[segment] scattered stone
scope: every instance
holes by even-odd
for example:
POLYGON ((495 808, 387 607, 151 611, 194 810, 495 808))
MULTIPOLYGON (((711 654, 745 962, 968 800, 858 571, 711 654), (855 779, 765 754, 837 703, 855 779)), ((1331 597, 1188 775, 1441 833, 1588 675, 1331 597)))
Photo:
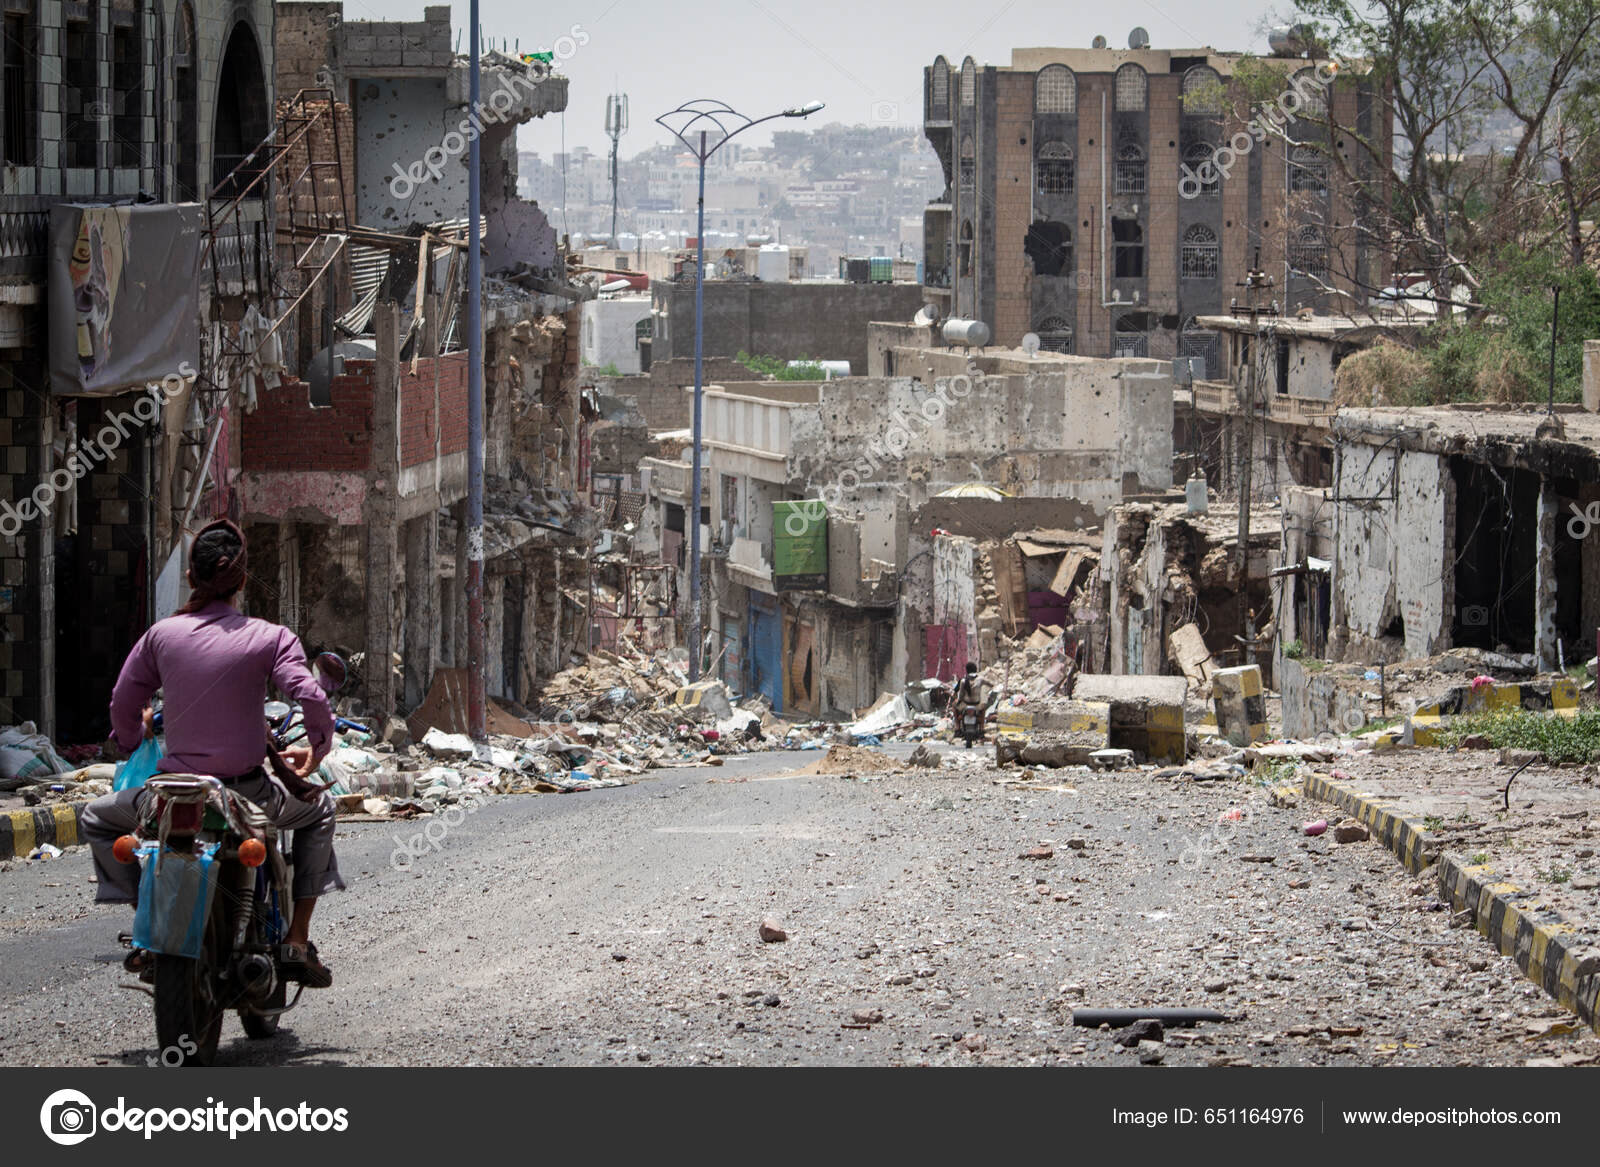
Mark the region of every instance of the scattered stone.
POLYGON ((913 751, 908 760, 909 767, 925 769, 939 769, 942 765, 942 759, 939 753, 931 748, 928 743, 923 742, 913 751))
POLYGON ((1345 818, 1333 827, 1333 834, 1337 843, 1344 844, 1366 841, 1370 838, 1370 832, 1367 827, 1354 818, 1345 818))
POLYGON ((1364 1026, 1329 1026, 1329 1032, 1332 1037, 1343 1037, 1345 1038, 1361 1036, 1364 1031, 1364 1026))
POLYGON ((1469 734, 1460 739, 1458 746, 1462 749, 1488 749, 1493 748, 1493 743, 1483 734, 1469 734))
POLYGON ((1229 982, 1225 980, 1210 981, 1204 985, 1204 991, 1208 993, 1221 993, 1227 990, 1229 986, 1229 982))
POLYGON ((855 1009, 852 1014, 852 1019, 856 1024, 867 1025, 882 1023, 884 1016, 882 1011, 877 1009, 855 1009))
POLYGON ((1288 887, 1293 890, 1304 890, 1310 888, 1311 884, 1311 879, 1299 879, 1288 882, 1288 887))
POLYGON ((908 974, 899 974, 889 977, 887 983, 892 986, 902 986, 911 984, 914 978, 908 974))
POLYGON ((1517 767, 1534 763, 1539 761, 1543 758, 1543 754, 1537 751, 1508 748, 1503 748, 1499 751, 1498 760, 1500 765, 1505 766, 1517 767))
POLYGON ((1020 854, 1018 858, 1036 860, 1044 860, 1052 858, 1054 854, 1053 847, 1048 845, 1038 845, 1020 854))
POLYGON ((1570 885, 1574 890, 1591 890, 1600 889, 1600 876, 1586 874, 1582 875, 1576 875, 1571 878, 1570 885))
POLYGON ((1258 864, 1270 864, 1275 862, 1275 855, 1250 854, 1245 854, 1240 857, 1242 862, 1258 864))
POLYGON ((762 919, 759 926, 759 935, 761 940, 768 943, 783 942, 787 941, 789 937, 787 932, 774 917, 769 916, 762 919))
POLYGON ((1135 1048, 1146 1042, 1159 1043, 1164 1040, 1164 1030, 1160 1021, 1153 1018, 1138 1019, 1117 1033, 1114 1039, 1116 1044, 1125 1048, 1135 1048))
POLYGON ((959 1043, 964 1050, 974 1054, 984 1052, 987 1048, 987 1040, 985 1036, 980 1034, 969 1034, 962 1038, 959 1043))
POLYGON ((1067 846, 1071 849, 1077 851, 1082 851, 1086 849, 1087 845, 1086 839, 1079 837, 1075 837, 1067 840, 1067 846))
POLYGON ((779 995, 770 993, 763 997, 763 1005, 767 1007, 776 1007, 780 1005, 781 1001, 779 995))
POLYGON ((1153 1041, 1139 1042, 1139 1060, 1142 1065, 1161 1065, 1164 1060, 1164 1048, 1161 1043, 1153 1041))
POLYGON ((1482 958, 1472 958, 1467 961, 1467 965, 1470 971, 1477 972, 1482 972, 1487 970, 1489 966, 1489 961, 1482 958))

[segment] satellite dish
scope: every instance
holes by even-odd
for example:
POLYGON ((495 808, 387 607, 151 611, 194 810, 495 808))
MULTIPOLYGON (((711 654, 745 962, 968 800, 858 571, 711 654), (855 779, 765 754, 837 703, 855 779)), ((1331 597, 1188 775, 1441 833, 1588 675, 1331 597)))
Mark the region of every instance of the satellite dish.
POLYGON ((1108 47, 1108 43, 1107 38, 1102 35, 1098 35, 1093 38, 1092 44, 1092 48, 1102 50, 1108 47))
POLYGON ((1028 332, 1020 339, 1020 348, 1031 358, 1040 350, 1041 344, 1040 336, 1033 332, 1028 332))
POLYGON ((940 317, 939 307, 930 303, 924 305, 916 314, 913 319, 913 324, 924 327, 936 324, 940 317))
POLYGON ((1150 41, 1149 33, 1145 28, 1137 26, 1131 30, 1128 39, 1128 47, 1133 50, 1139 50, 1148 48, 1150 41))

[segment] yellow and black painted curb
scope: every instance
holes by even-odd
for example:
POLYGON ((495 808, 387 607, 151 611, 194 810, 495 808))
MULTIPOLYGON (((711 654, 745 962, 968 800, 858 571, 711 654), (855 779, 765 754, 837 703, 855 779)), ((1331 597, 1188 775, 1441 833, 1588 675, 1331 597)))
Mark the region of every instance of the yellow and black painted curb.
POLYGON ((0 812, 0 860, 29 856, 40 844, 50 843, 63 848, 83 842, 79 823, 86 803, 0 812))
POLYGON ((1457 911, 1471 912, 1473 925, 1505 955, 1513 958, 1526 976, 1562 1005, 1574 1011, 1584 1023, 1600 1034, 1600 938, 1581 932, 1537 896, 1504 879, 1489 866, 1473 864, 1459 854, 1447 853, 1439 858, 1439 877, 1442 894, 1457 911))
POLYGON ((1440 845, 1430 834, 1424 822, 1404 817, 1393 804, 1377 800, 1323 774, 1309 773, 1304 780, 1303 789, 1308 796, 1337 806, 1369 828, 1377 839, 1400 859, 1406 869, 1414 874, 1423 872, 1437 860, 1440 845))

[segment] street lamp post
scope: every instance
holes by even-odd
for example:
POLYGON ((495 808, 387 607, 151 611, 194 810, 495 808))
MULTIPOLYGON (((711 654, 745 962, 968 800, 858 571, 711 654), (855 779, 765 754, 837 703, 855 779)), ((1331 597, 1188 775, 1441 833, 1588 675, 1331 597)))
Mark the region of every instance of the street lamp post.
POLYGON ((701 527, 702 451, 703 345, 704 209, 706 161, 732 137, 755 125, 779 118, 804 118, 824 108, 823 102, 814 102, 752 120, 723 103, 709 99, 695 99, 654 119, 670 132, 697 158, 698 167, 697 232, 697 259, 695 273, 695 328, 691 490, 686 519, 690 526, 690 607, 688 637, 690 683, 700 680, 701 647, 701 527), (714 130, 717 136, 714 141, 709 140, 714 130))

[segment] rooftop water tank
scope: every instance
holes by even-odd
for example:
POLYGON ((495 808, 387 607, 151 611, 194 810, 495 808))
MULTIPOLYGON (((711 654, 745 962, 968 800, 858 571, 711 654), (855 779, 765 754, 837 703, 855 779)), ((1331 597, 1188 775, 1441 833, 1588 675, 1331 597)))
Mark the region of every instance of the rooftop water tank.
POLYGON ((790 268, 789 247, 781 244, 767 244, 760 247, 757 256, 757 277, 766 282, 788 282, 790 277, 790 268))
POLYGON ((983 347, 989 342, 991 335, 990 327, 983 321, 953 318, 944 323, 942 333, 944 339, 948 344, 966 347, 983 347))

